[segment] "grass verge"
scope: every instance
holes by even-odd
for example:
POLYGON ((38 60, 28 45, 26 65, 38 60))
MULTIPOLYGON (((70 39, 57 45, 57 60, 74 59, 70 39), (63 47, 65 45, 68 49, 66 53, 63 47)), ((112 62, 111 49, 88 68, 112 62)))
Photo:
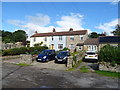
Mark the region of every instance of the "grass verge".
POLYGON ((25 66, 31 66, 28 64, 23 63, 19 63, 14 65, 25 66))
POLYGON ((115 72, 105 71, 96 70, 95 72, 98 74, 105 76, 116 78, 120 78, 120 73, 119 72, 115 72))
POLYGON ((83 66, 80 68, 80 72, 86 73, 91 72, 88 70, 90 69, 85 66, 83 66))

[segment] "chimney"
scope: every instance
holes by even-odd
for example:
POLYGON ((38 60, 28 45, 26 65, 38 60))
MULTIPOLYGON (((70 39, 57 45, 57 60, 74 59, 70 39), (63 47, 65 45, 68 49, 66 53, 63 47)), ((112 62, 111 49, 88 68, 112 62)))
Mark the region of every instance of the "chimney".
POLYGON ((55 28, 53 28, 53 32, 56 32, 55 28))
POLYGON ((72 32, 73 30, 73 28, 71 28, 70 27, 69 32, 72 32))
POLYGON ((35 31, 35 35, 36 34, 39 32, 35 31))

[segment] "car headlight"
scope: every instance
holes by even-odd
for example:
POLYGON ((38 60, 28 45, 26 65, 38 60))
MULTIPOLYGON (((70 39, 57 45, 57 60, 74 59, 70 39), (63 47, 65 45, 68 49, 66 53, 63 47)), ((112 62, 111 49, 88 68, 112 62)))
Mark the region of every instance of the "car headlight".
POLYGON ((54 57, 57 58, 57 56, 54 57))
POLYGON ((64 59, 68 58, 66 57, 62 58, 64 59))
POLYGON ((47 56, 42 57, 45 59, 46 57, 47 56))

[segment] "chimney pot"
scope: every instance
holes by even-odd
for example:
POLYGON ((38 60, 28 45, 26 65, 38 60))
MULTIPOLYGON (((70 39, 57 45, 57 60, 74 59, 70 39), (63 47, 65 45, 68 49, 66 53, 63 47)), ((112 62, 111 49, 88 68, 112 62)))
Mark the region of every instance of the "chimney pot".
POLYGON ((53 32, 56 32, 55 28, 53 28, 53 32))
POLYGON ((70 28, 69 31, 72 32, 73 30, 73 28, 70 28))

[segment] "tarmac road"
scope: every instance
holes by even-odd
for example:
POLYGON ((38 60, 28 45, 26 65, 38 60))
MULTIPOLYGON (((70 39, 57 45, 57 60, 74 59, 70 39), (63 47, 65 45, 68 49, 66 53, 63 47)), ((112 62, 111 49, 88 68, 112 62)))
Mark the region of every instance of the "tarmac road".
POLYGON ((2 84, 3 88, 118 88, 118 79, 116 79, 109 77, 101 76, 95 73, 81 73, 78 71, 69 71, 54 69, 44 67, 34 66, 36 65, 30 66, 20 66, 8 63, 3 63, 3 65, 2 70, 3 68, 2 84))

